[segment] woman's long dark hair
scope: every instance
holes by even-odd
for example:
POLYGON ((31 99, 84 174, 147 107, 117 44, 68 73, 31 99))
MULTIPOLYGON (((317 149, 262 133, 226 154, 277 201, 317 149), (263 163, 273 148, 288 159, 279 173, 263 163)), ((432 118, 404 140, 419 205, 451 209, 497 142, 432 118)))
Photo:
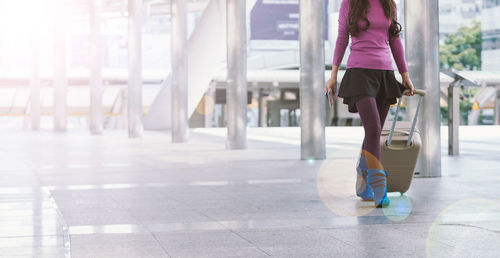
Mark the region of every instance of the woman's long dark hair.
MULTIPOLYGON (((349 12, 349 23, 348 28, 351 36, 358 36, 360 30, 365 31, 370 27, 370 22, 367 18, 367 13, 370 5, 368 0, 349 0, 350 11, 349 12), (366 23, 366 27, 362 28, 358 27, 358 21, 363 19, 366 23)), ((391 20, 391 25, 389 29, 389 38, 394 39, 398 37, 402 29, 402 25, 397 22, 395 18, 396 6, 394 0, 380 0, 386 17, 391 20)))

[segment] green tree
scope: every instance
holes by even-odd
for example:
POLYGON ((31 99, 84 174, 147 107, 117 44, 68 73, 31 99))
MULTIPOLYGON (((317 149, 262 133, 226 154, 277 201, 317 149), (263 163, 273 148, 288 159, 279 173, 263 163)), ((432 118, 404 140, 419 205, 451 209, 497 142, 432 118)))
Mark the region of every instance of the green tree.
POLYGON ((481 22, 477 21, 474 21, 472 26, 468 27, 460 27, 457 33, 448 35, 444 41, 444 44, 440 45, 440 65, 441 69, 453 68, 459 70, 475 70, 473 69, 481 70, 482 33, 481 30, 481 22))

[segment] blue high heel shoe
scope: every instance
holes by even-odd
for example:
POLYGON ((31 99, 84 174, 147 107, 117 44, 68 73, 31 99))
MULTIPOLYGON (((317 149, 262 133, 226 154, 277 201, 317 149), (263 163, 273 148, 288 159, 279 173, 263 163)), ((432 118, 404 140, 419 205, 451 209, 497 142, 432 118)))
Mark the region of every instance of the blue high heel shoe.
POLYGON ((368 183, 367 182, 367 163, 365 157, 362 155, 360 155, 360 159, 357 167, 356 168, 357 172, 356 187, 356 195, 360 197, 365 201, 372 201, 374 197, 374 195, 372 189, 368 183))
POLYGON ((373 191, 374 197, 374 202, 376 207, 379 208, 385 207, 389 205, 390 201, 387 195, 387 176, 388 176, 387 172, 380 169, 367 169, 367 182, 371 187, 373 191))

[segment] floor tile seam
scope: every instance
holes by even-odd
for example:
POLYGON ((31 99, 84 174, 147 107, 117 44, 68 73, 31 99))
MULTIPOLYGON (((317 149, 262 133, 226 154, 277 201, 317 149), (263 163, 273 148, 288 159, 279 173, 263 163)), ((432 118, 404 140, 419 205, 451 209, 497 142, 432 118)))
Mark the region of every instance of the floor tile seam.
POLYGON ((253 242, 246 238, 242 236, 242 235, 235 231, 231 229, 228 229, 229 231, 244 241, 250 244, 252 247, 257 249, 262 253, 267 256, 273 256, 267 251, 266 251, 262 248, 253 242))
POLYGON ((228 230, 237 236, 253 246, 254 247, 267 256, 272 256, 272 255, 259 246, 254 243, 248 239, 244 237, 240 234, 233 230, 229 228, 228 230))
POLYGON ((207 222, 214 222, 221 226, 223 228, 227 230, 231 231, 231 228, 226 225, 219 220, 217 220, 210 216, 204 212, 200 210, 197 210, 199 213, 209 219, 210 221, 207 222))
POLYGON ((166 248, 166 247, 163 246, 158 238, 154 232, 150 232, 151 236, 155 239, 156 243, 159 245, 162 250, 168 257, 172 257, 172 256, 168 251, 166 248))
POLYGON ((239 234, 231 228, 224 224, 219 221, 216 220, 210 216, 205 213, 201 211, 200 212, 200 213, 208 218, 213 221, 220 225, 227 230, 236 235, 254 247, 267 256, 271 256, 270 254, 261 248, 251 241, 245 238, 239 234))
POLYGON ((30 163, 27 165, 33 168, 31 171, 32 175, 37 183, 36 187, 39 187, 41 191, 40 192, 45 195, 45 194, 48 196, 44 196, 52 203, 53 208, 56 212, 57 216, 56 222, 60 222, 60 227, 62 231, 63 241, 64 255, 66 258, 71 257, 71 237, 69 231, 69 226, 64 217, 63 213, 59 208, 54 198, 49 190, 42 188, 43 185, 41 180, 36 173, 37 169, 32 167, 30 163))
MULTIPOLYGON (((111 199, 112 203, 113 203, 122 210, 124 211, 132 217, 134 218, 135 217, 131 214, 130 213, 128 208, 123 205, 111 194, 110 193, 108 197, 111 199)), ((135 219, 140 222, 141 221, 136 218, 135 219)), ((142 222, 141 224, 143 224, 142 222)))
POLYGON ((62 212, 56 202, 54 198, 51 194, 48 190, 50 197, 49 197, 54 204, 54 208, 60 218, 62 226, 64 245, 64 256, 67 258, 71 257, 71 236, 69 230, 69 226, 66 221, 62 212))
POLYGON ((493 230, 482 227, 469 224, 466 224, 465 222, 463 223, 440 223, 436 225, 441 226, 454 226, 470 228, 478 229, 486 231, 497 234, 500 234, 500 230, 493 230))
POLYGON ((116 198, 111 195, 110 198, 115 202, 117 206, 126 211, 127 214, 129 214, 129 216, 140 223, 139 225, 144 228, 147 233, 152 237, 164 253, 165 254, 169 257, 173 257, 172 256, 168 251, 161 243, 154 232, 141 220, 136 216, 130 213, 130 209, 128 209, 119 202, 116 198))
MULTIPOLYGON (((367 223, 362 224, 352 225, 344 225, 334 226, 336 225, 330 226, 332 225, 326 226, 320 226, 316 228, 319 229, 330 230, 349 229, 354 229, 360 226, 379 225, 398 225, 401 223, 396 223, 390 222, 388 223, 373 223, 365 224, 367 223)), ((416 224, 420 224, 423 222, 417 222, 413 223, 411 222, 407 222, 409 223, 404 223, 410 225, 416 224)), ((404 232, 407 233, 409 232, 404 232)))
MULTIPOLYGON (((328 237, 336 240, 339 241, 344 244, 351 247, 355 250, 357 250, 357 246, 354 245, 348 242, 343 240, 344 239, 338 238, 336 237, 331 234, 326 234, 327 236, 328 237)), ((364 251, 365 250, 360 250, 360 251, 363 255, 367 255, 369 254, 364 251)), ((327 231, 327 229, 318 229, 321 231, 327 231)))
MULTIPOLYGON (((429 240, 429 233, 425 234, 418 234, 420 238, 422 238, 424 241, 425 239, 426 247, 429 240)), ((405 231, 404 229, 398 228, 392 228, 392 230, 395 230, 400 232, 403 233, 410 234, 414 234, 410 231, 405 231)), ((440 244, 446 245, 448 247, 453 247, 453 246, 446 242, 442 240, 438 239, 439 240, 434 240, 436 241, 440 244)), ((333 230, 337 230, 339 229, 335 229, 333 230)))
MULTIPOLYGON (((139 226, 145 229, 146 232, 153 235, 153 233, 146 224, 135 215, 132 214, 129 209, 120 203, 116 198, 111 195, 110 196, 111 200, 122 210, 135 221, 139 222, 139 224, 133 224, 131 225, 139 226)), ((156 240, 156 237, 155 238, 156 240)))
MULTIPOLYGON (((272 227, 256 228, 245 228, 237 229, 237 231, 245 232, 266 231, 272 230, 273 231, 299 231, 304 230, 304 228, 310 229, 313 230, 339 230, 354 229, 360 226, 371 225, 391 225, 390 223, 370 223, 372 224, 342 225, 328 225, 324 226, 320 225, 315 226, 307 225, 305 226, 301 225, 289 227, 283 226, 272 227)), ((292 223, 293 222, 298 220, 297 219, 293 219, 292 223)), ((226 221, 217 221, 220 222, 228 222, 226 221)), ((307 218, 306 218, 302 220, 307 220, 307 218)), ((392 224, 392 225, 396 225, 396 223, 392 224)), ((413 223, 409 223, 407 224, 411 224, 413 223)), ((234 228, 230 228, 233 229, 234 231, 234 228)))
MULTIPOLYGON (((459 225, 466 226, 470 226, 474 227, 473 223, 499 223, 500 221, 500 217, 497 219, 471 219, 455 220, 449 223, 436 223, 440 225, 444 225, 451 224, 449 225, 457 224, 458 227, 459 225)), ((497 215, 499 213, 488 213, 491 214, 497 215)), ((497 232, 493 232, 496 233, 500 233, 498 230, 497 232)), ((436 220, 432 221, 435 222, 436 220)))

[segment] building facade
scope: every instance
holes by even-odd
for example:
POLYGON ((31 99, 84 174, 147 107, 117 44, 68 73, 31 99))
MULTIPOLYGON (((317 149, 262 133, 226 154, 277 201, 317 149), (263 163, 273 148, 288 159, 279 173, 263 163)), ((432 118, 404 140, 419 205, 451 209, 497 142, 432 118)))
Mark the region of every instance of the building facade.
POLYGON ((482 47, 482 70, 487 71, 500 71, 500 24, 499 20, 500 12, 500 0, 483 0, 482 20, 482 36, 483 40, 482 47))
POLYGON ((444 39, 450 34, 456 33, 459 28, 465 26, 471 26, 474 20, 481 20, 481 12, 482 0, 439 0, 439 20, 440 42, 443 43, 444 39))

